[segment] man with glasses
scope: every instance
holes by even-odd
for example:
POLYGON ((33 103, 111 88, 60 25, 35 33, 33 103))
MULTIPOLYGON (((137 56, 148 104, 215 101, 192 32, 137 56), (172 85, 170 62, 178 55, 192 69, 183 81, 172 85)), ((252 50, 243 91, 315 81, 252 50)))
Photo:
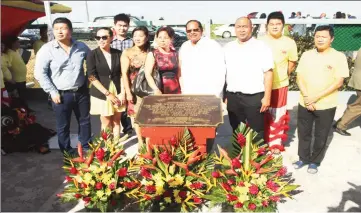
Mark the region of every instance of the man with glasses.
POLYGON ((61 17, 54 20, 53 25, 53 32, 56 39, 43 45, 40 49, 37 54, 35 65, 35 76, 43 90, 51 95, 53 109, 55 113, 56 119, 57 132, 59 147, 62 152, 74 153, 70 141, 70 127, 72 111, 74 111, 78 123, 79 129, 78 139, 82 145, 84 150, 90 149, 88 143, 91 142, 90 105, 90 98, 88 86, 83 64, 90 50, 88 46, 82 42, 77 41, 72 38, 72 24, 69 19, 61 17))
MULTIPOLYGON (((202 37, 203 31, 202 24, 197 20, 191 20, 187 22, 186 27, 187 36, 189 40, 183 43, 179 52, 179 58, 181 71, 180 74, 180 81, 182 94, 213 95, 222 98, 223 94, 223 89, 225 82, 225 74, 226 72, 222 48, 218 42, 206 37, 202 37)), ((207 152, 210 152, 213 146, 212 142, 209 142, 207 148, 207 152)))
MULTIPOLYGON (((127 34, 129 27, 130 20, 129 16, 123 13, 115 16, 114 17, 114 21, 115 37, 113 41, 112 42, 111 47, 119 50, 123 52, 124 50, 132 47, 133 45, 133 41, 129 36, 128 38, 127 34)), ((121 137, 120 141, 124 141, 129 138, 132 134, 133 130, 132 126, 131 121, 127 114, 127 110, 126 110, 122 113, 121 118, 121 124, 123 128, 123 137, 121 137)))

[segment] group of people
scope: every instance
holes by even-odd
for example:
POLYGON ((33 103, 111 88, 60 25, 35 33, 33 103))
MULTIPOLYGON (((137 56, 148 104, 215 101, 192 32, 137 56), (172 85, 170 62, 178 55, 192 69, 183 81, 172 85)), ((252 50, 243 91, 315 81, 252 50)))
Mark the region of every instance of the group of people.
MULTIPOLYGON (((129 17, 123 13, 114 17, 115 36, 110 28, 99 28, 95 37, 99 47, 91 51, 84 43, 71 39, 72 25, 67 18, 58 18, 52 23, 55 40, 45 44, 37 53, 35 69, 35 77, 39 82, 44 91, 50 94, 55 113, 59 146, 62 151, 71 151, 69 132, 71 114, 73 110, 79 123, 79 140, 85 149, 89 148, 88 143, 92 141, 91 134, 90 114, 100 115, 102 129, 112 129, 115 138, 121 141, 125 138, 120 136, 121 125, 125 136, 130 132, 133 124, 138 137, 139 145, 144 143, 139 127, 134 122, 134 116, 139 109, 141 98, 134 95, 132 90, 133 82, 142 67, 148 83, 156 95, 169 94, 195 94, 214 95, 223 99, 227 106, 231 126, 234 131, 241 122, 246 123, 258 133, 258 138, 266 140, 274 154, 284 150, 283 142, 287 140, 288 123, 290 119, 287 110, 287 97, 290 73, 295 69, 298 59, 297 47, 295 41, 281 33, 285 24, 283 13, 274 11, 267 16, 267 35, 257 39, 252 36, 252 21, 246 17, 238 18, 235 23, 236 40, 230 42, 223 48, 214 40, 203 36, 202 24, 196 20, 191 20, 186 23, 186 30, 188 39, 177 52, 172 45, 175 30, 166 26, 159 28, 156 33, 157 48, 151 49, 147 28, 142 26, 136 28, 131 32, 132 38, 126 37, 129 26, 129 17), (161 88, 155 84, 152 73, 157 68, 161 77, 161 88), (86 60, 86 73, 83 65, 86 60)), ((304 52, 297 66, 297 82, 301 91, 298 111, 299 161, 295 162, 295 168, 300 168, 309 163, 308 173, 316 173, 324 155, 328 134, 331 128, 337 104, 337 91, 349 73, 346 56, 330 47, 335 35, 331 26, 319 26, 315 31, 315 49, 304 52), (316 138, 311 154, 311 136, 316 138), (312 127, 315 122, 315 132, 312 136, 312 127)))

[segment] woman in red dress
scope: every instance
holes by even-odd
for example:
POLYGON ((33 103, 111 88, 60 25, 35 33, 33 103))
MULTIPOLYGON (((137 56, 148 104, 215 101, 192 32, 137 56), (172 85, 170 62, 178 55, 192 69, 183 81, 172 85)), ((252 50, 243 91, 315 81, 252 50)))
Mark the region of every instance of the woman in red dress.
POLYGON ((145 75, 148 83, 151 88, 155 91, 154 95, 169 94, 181 94, 181 90, 179 82, 180 73, 178 56, 177 51, 173 48, 172 43, 175 33, 171 27, 166 26, 158 29, 156 33, 157 43, 157 47, 153 51, 148 53, 145 64, 145 75), (160 75, 162 80, 161 88, 157 87, 152 76, 155 66, 157 66, 160 75))

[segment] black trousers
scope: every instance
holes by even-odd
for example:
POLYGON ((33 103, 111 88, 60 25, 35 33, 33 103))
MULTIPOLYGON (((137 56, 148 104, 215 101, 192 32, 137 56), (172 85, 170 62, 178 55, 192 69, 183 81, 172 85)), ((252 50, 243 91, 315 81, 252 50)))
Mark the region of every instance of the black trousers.
POLYGON ((336 110, 336 107, 324 110, 308 111, 304 106, 298 105, 297 125, 299 142, 298 147, 298 153, 300 160, 306 163, 311 163, 320 164, 324 157, 326 151, 327 141, 328 135, 331 129, 336 110), (314 137, 314 143, 312 147, 313 152, 311 154, 311 145, 312 137, 314 137), (312 136, 312 130, 315 123, 315 130, 312 136))
POLYGON ((131 120, 128 116, 127 114, 127 110, 121 114, 121 124, 123 128, 123 133, 125 134, 129 134, 127 133, 131 134, 132 128, 131 120))
POLYGON ((258 137, 254 139, 257 141, 264 138, 264 113, 259 113, 262 105, 261 101, 264 96, 264 92, 253 94, 244 94, 239 92, 235 93, 226 91, 227 105, 227 109, 231 126, 234 132, 237 129, 241 122, 245 123, 247 122, 252 129, 258 133, 258 137))

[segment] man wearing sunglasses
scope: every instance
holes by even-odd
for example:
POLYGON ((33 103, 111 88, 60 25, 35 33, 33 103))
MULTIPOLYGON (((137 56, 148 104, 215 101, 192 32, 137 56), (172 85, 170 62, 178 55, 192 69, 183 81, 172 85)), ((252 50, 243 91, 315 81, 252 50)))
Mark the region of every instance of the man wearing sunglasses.
POLYGON ((78 140, 82 145, 84 150, 90 149, 88 143, 91 142, 90 105, 90 98, 88 86, 83 64, 90 50, 88 46, 82 42, 77 41, 72 38, 72 24, 70 20, 66 18, 61 17, 54 20, 53 25, 53 33, 56 40, 44 44, 37 54, 35 65, 35 76, 43 90, 51 95, 53 109, 55 113, 59 148, 63 152, 74 153, 70 141, 70 126, 72 111, 74 111, 78 123, 79 129, 78 140))
MULTIPOLYGON (((132 47, 133 45, 133 41, 129 36, 128 38, 127 34, 129 27, 130 20, 129 16, 123 13, 115 16, 114 17, 114 24, 115 34, 114 39, 112 42, 111 47, 119 50, 123 52, 124 50, 132 47)), ((123 137, 121 137, 120 141, 123 141, 129 138, 132 134, 133 129, 132 127, 131 120, 128 116, 127 114, 127 110, 124 110, 126 111, 122 113, 121 118, 121 124, 123 128, 123 137)))
MULTIPOLYGON (((222 98, 223 94, 223 89, 225 82, 225 76, 226 70, 222 48, 218 42, 206 37, 202 37, 203 31, 202 24, 197 20, 191 20, 187 22, 186 27, 187 36, 189 40, 183 43, 180 49, 179 55, 180 71, 180 81, 182 94, 209 95, 213 95, 222 98)), ((207 146, 207 153, 211 151, 214 141, 208 141, 207 146)))

